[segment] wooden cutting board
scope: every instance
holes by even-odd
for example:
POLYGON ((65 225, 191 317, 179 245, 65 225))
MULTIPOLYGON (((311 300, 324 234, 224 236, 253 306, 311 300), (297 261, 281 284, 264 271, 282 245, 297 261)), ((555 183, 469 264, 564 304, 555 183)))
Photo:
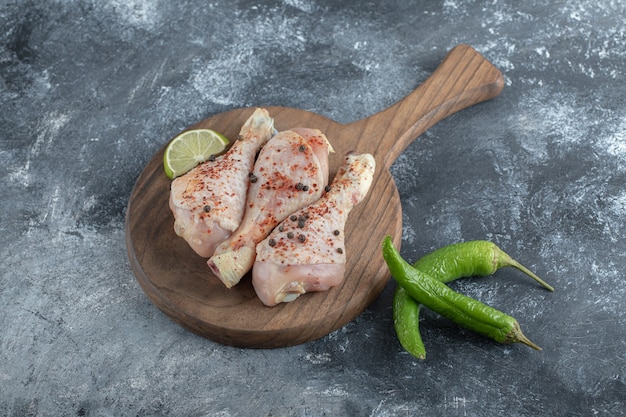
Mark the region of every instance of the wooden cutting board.
MULTIPOLYGON (((249 274, 235 287, 228 289, 210 272, 205 259, 198 257, 173 230, 173 216, 168 206, 170 181, 164 173, 162 163, 165 145, 154 155, 140 175, 131 193, 126 216, 126 243, 131 266, 141 287, 156 306, 177 323, 193 332, 220 343, 249 348, 274 348, 299 344, 322 337, 350 322, 375 300, 391 277, 381 255, 381 242, 388 233, 398 247, 401 243, 402 215, 400 197, 388 168, 407 146, 428 128, 454 112, 497 96, 503 88, 503 75, 469 45, 459 45, 450 51, 441 64, 429 78, 405 98, 379 113, 349 124, 341 124, 311 112, 286 107, 267 107, 278 131, 300 126, 319 129, 326 134, 336 151, 330 158, 331 180, 347 151, 374 154, 377 164, 374 181, 366 199, 352 210, 346 228, 346 275, 343 284, 326 292, 305 294, 293 302, 272 307, 263 306, 254 292, 249 274)), ((254 109, 241 108, 210 117, 189 128, 210 128, 235 139, 242 125, 254 109)))

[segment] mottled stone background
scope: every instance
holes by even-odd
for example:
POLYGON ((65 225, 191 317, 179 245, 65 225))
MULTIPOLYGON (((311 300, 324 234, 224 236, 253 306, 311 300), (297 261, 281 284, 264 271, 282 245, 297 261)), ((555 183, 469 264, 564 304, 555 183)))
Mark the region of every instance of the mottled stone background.
POLYGON ((7 416, 397 416, 617 416, 625 414, 626 186, 626 3, 622 0, 529 1, 495 0, 381 1, 284 0, 280 1, 0 0, 0 415, 7 416), (492 278, 463 280, 452 287, 516 316, 528 336, 545 349, 539 353, 520 345, 500 345, 461 329, 428 310, 420 323, 428 352, 426 361, 415 361, 396 341, 391 319, 392 282, 372 306, 347 326, 317 341, 286 349, 248 350, 220 345, 192 334, 172 322, 151 304, 136 282, 127 259, 124 234, 124 212, 134 182, 151 156, 180 130, 214 114, 242 106, 280 105, 307 109, 345 123, 369 116, 403 98, 433 71, 449 49, 459 43, 470 43, 506 75, 505 90, 496 99, 465 110, 432 127, 403 153, 392 168, 403 201, 403 255, 412 260, 433 249, 456 241, 491 239, 556 287, 550 294, 516 271, 502 270, 492 278))

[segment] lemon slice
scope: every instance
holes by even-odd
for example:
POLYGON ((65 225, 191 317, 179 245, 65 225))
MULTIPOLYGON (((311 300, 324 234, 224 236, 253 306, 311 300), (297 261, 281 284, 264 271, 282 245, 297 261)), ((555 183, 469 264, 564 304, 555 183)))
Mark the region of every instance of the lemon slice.
POLYGON ((208 160, 211 156, 220 154, 224 151, 229 142, 227 138, 220 134, 210 129, 196 129, 183 132, 174 138, 167 147, 164 154, 164 169, 167 176, 171 179, 175 178, 189 171, 199 164, 208 160))

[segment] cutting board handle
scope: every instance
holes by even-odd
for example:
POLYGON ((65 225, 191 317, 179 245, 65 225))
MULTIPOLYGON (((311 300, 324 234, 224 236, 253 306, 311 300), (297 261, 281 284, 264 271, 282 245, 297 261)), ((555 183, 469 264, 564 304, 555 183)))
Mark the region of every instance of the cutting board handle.
POLYGON ((373 153, 381 158, 388 169, 409 144, 429 128, 446 117, 460 110, 495 97, 503 90, 504 78, 500 71, 469 45, 461 44, 452 49, 429 78, 407 96, 390 107, 365 119, 350 124, 361 131, 364 136, 369 136, 368 146, 372 146, 375 141, 373 153))

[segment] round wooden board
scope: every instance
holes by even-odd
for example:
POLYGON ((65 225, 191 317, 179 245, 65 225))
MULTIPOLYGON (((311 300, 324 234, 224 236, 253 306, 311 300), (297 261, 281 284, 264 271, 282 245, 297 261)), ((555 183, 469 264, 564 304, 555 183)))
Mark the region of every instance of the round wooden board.
MULTIPOLYGON (((469 46, 461 45, 453 49, 432 76, 405 98, 384 111, 350 124, 340 124, 312 112, 284 107, 267 107, 278 131, 300 126, 319 129, 326 134, 336 151, 330 158, 331 179, 348 151, 372 153, 378 162, 374 181, 366 199, 352 210, 346 226, 346 274, 342 284, 326 292, 305 294, 293 302, 271 307, 264 306, 254 293, 249 274, 235 287, 228 289, 211 273, 204 259, 195 254, 183 239, 175 235, 173 228, 174 218, 168 206, 170 181, 164 173, 162 163, 165 144, 152 158, 139 176, 130 197, 126 218, 126 240, 131 267, 143 290, 159 309, 185 328, 217 342, 241 347, 266 348, 292 346, 322 337, 350 322, 374 301, 384 288, 390 276, 383 259, 380 247, 383 237, 389 234, 398 247, 401 240, 402 214, 399 195, 388 168, 409 143, 436 122, 461 109, 496 96, 503 87, 502 74, 469 46)), ((191 127, 214 129, 233 139, 254 109, 242 108, 213 116, 191 127)))

